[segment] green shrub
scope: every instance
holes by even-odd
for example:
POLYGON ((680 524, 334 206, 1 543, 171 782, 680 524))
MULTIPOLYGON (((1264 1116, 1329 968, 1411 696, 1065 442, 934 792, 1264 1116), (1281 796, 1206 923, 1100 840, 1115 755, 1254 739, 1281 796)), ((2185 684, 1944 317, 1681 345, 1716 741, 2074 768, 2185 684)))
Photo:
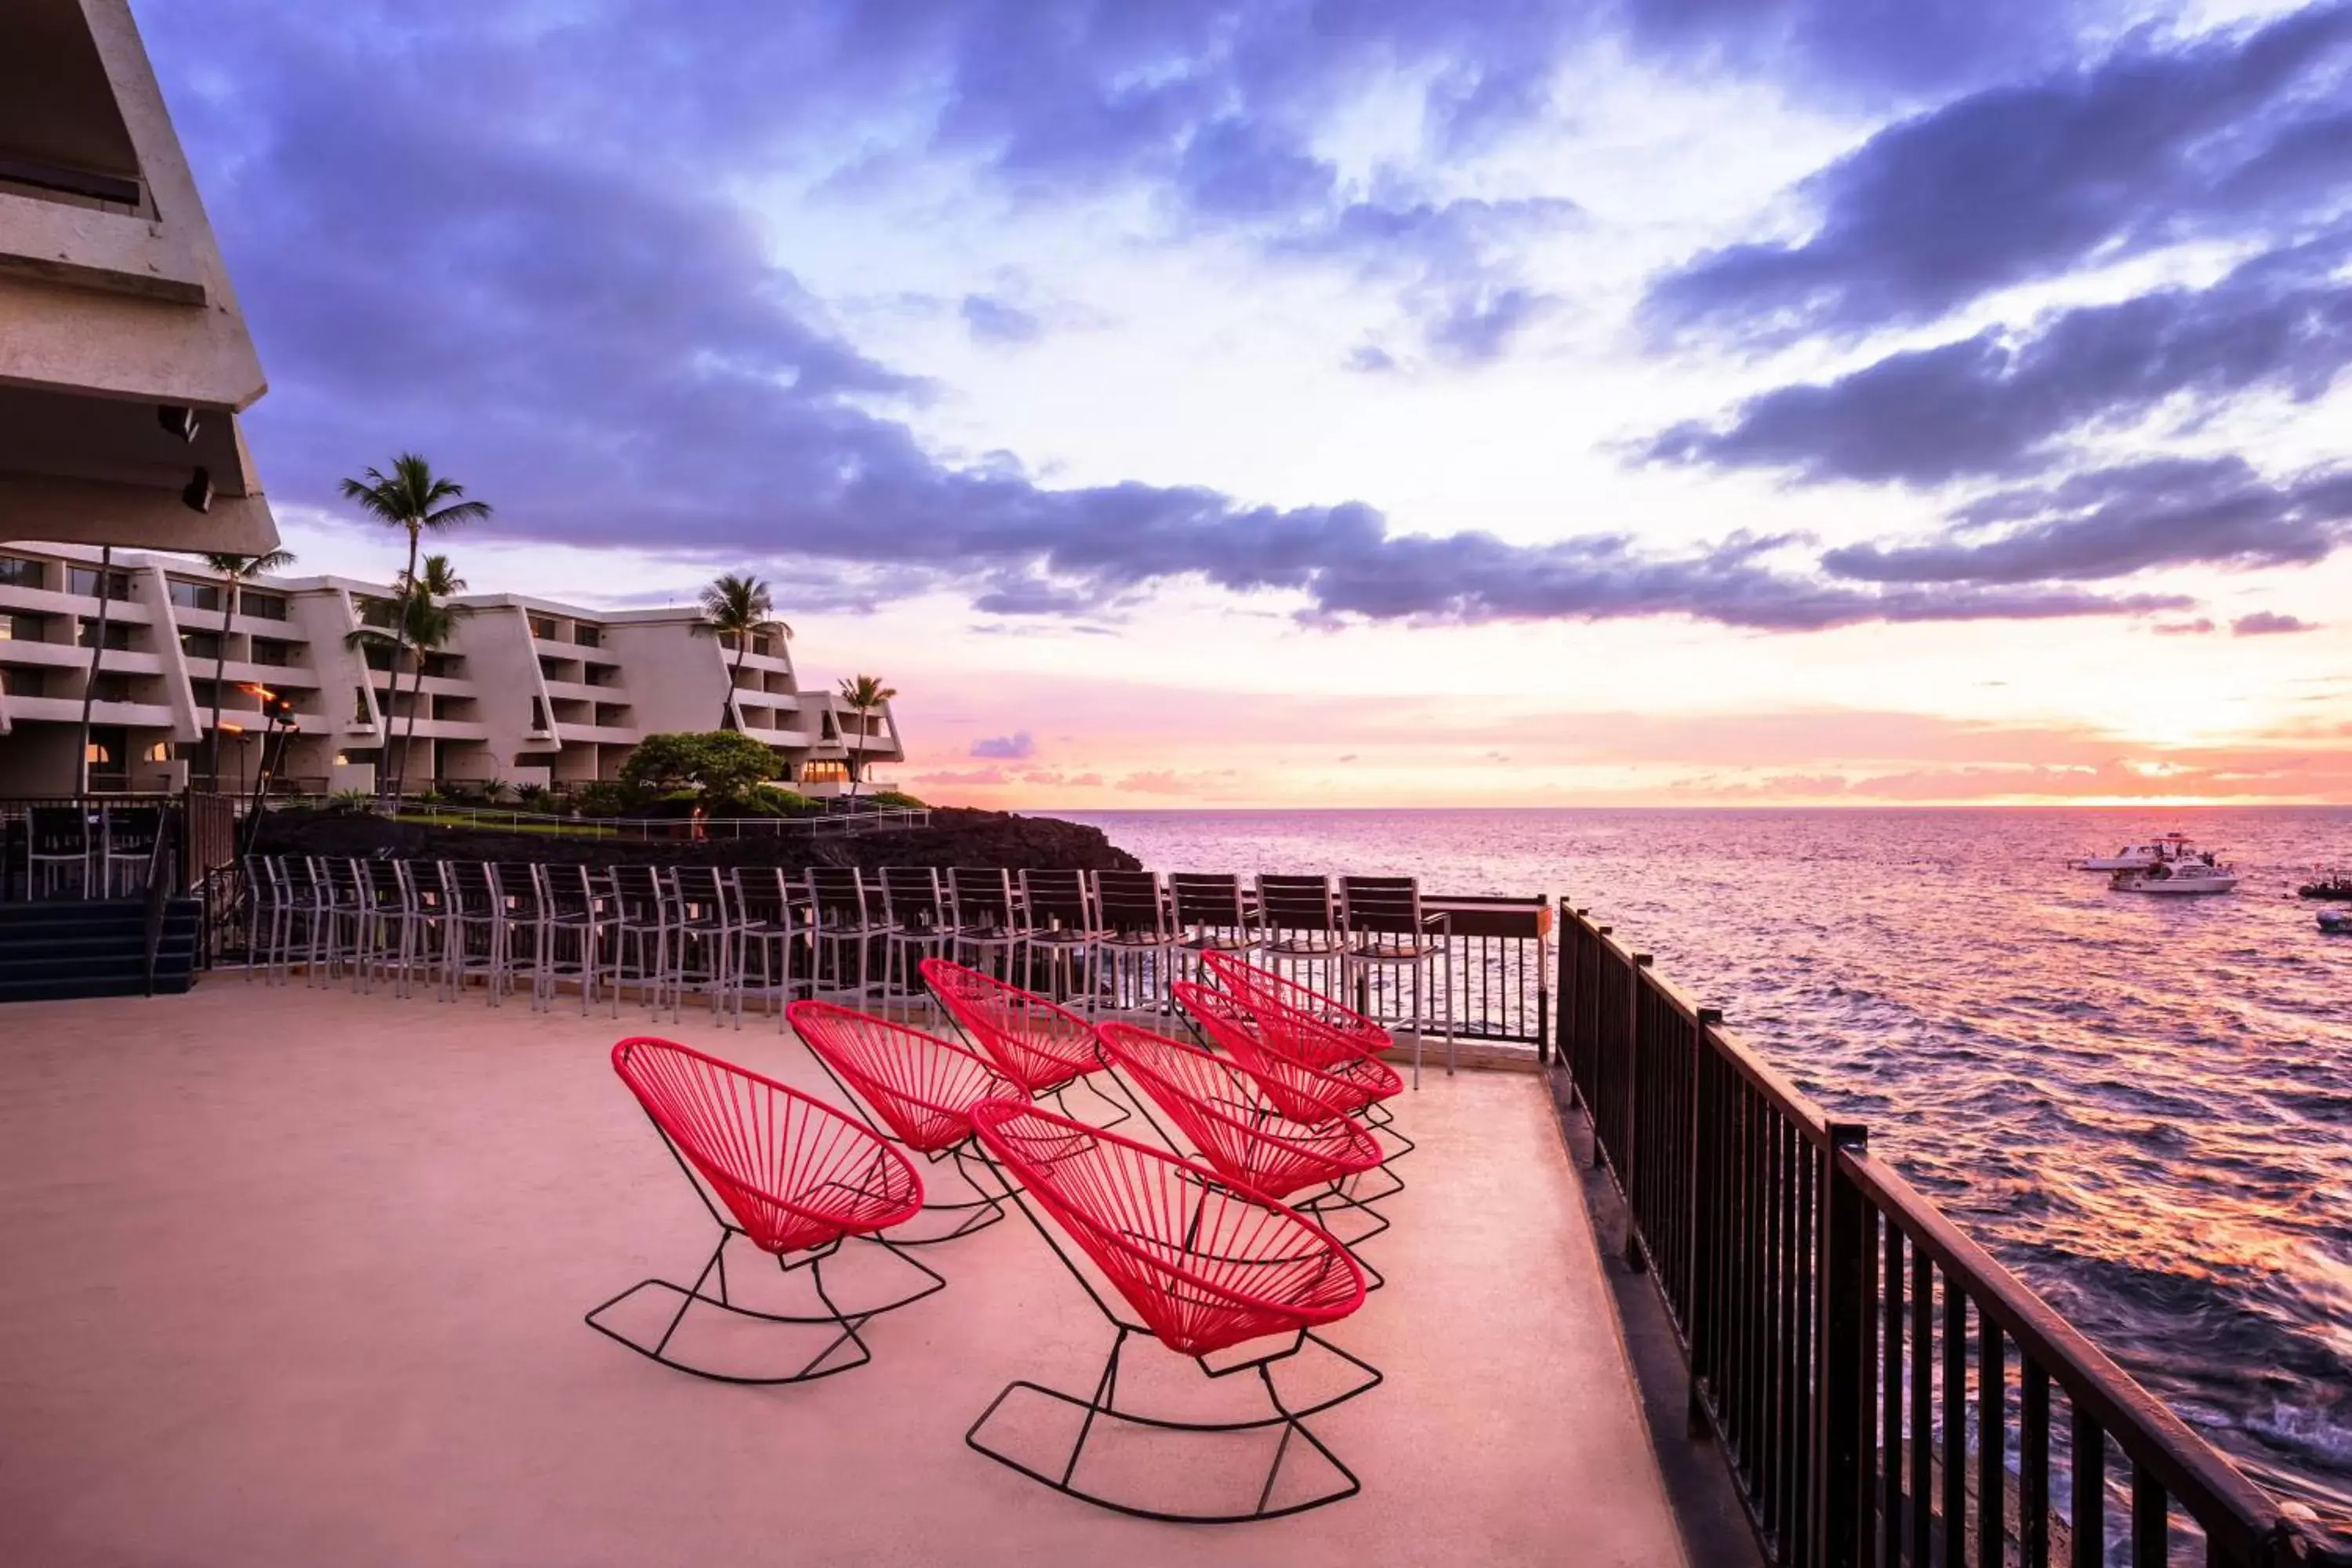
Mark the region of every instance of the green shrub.
POLYGON ((866 797, 877 806, 902 809, 928 809, 927 803, 905 792, 894 789, 877 790, 866 797))
POLYGON ((494 778, 483 783, 479 789, 480 799, 486 804, 496 805, 505 803, 511 792, 511 787, 505 780, 494 778))
POLYGON ((584 818, 610 818, 623 816, 639 805, 639 792, 615 781, 599 781, 588 784, 579 791, 572 803, 579 816, 584 818))
POLYGON ((757 786, 748 798, 751 804, 767 808, 762 814, 782 816, 814 809, 816 803, 808 796, 783 785, 769 784, 757 786))
POLYGON ((516 790, 516 803, 519 808, 535 814, 558 814, 558 801, 552 791, 545 785, 527 784, 516 790))
POLYGON ((356 789, 345 789, 334 792, 328 801, 326 809, 334 813, 347 815, 365 812, 373 809, 373 796, 369 791, 356 789))
POLYGON ((635 746, 623 769, 622 781, 647 791, 673 792, 686 787, 705 796, 716 816, 719 805, 739 805, 764 781, 773 776, 777 766, 775 756, 767 746, 739 731, 665 732, 647 736, 635 746))

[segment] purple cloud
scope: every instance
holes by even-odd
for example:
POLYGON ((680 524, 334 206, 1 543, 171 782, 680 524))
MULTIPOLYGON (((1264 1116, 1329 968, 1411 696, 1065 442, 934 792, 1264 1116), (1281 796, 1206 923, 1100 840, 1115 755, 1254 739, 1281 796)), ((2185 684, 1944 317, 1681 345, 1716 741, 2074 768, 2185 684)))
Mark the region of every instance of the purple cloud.
POLYGON ((2231 627, 2232 636, 2238 637, 2304 633, 2320 629, 2315 624, 2305 621, 2292 615, 2266 612, 2256 612, 2233 620, 2231 627))
POLYGON ((1012 761, 1030 759, 1036 754, 1035 742, 1029 731, 1021 731, 1008 736, 982 738, 973 742, 969 753, 972 758, 1012 761))

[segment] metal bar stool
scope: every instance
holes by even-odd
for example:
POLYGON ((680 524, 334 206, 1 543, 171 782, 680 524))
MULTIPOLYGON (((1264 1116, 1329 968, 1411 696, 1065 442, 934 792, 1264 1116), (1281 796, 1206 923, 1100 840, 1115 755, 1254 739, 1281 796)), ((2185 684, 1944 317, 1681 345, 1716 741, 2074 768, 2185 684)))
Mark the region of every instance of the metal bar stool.
POLYGON ((1017 961, 1030 933, 1021 921, 1010 873, 1002 868, 952 868, 945 874, 951 911, 950 960, 1008 981, 1014 979, 1017 961))
POLYGON ((26 876, 28 899, 65 896, 88 898, 91 879, 92 812, 81 806, 63 807, 33 806, 26 813, 26 876), (62 892, 70 884, 70 896, 62 892))
POLYGON ((743 867, 735 868, 731 880, 735 912, 732 1000, 736 1026, 740 1029, 746 994, 756 991, 773 1014, 779 1033, 785 1024, 787 1008, 794 998, 793 948, 803 933, 794 915, 793 892, 782 868, 743 867))
POLYGON ((537 961, 532 971, 534 1007, 551 1010, 556 989, 567 980, 578 986, 583 1017, 592 1006, 604 950, 604 936, 608 918, 587 866, 542 864, 532 867, 537 898, 538 928, 535 937, 537 961))
POLYGON ((1339 983, 1339 963, 1348 942, 1338 917, 1328 876, 1260 876, 1257 879, 1260 930, 1259 953, 1278 972, 1286 959, 1296 972, 1318 965, 1326 973, 1320 976, 1326 988, 1337 989, 1339 983))
POLYGON ((893 930, 887 919, 877 918, 869 902, 869 892, 857 868, 810 868, 803 875, 811 909, 811 932, 815 952, 811 981, 816 992, 835 997, 866 998, 875 991, 870 961, 873 946, 893 930))
POLYGON ((727 880, 719 869, 707 866, 682 866, 672 868, 667 891, 671 910, 669 921, 677 944, 678 981, 672 994, 673 1021, 677 1019, 684 991, 689 984, 701 990, 715 1021, 725 1010, 732 980, 731 963, 735 943, 735 922, 728 894, 727 880))
POLYGON ((99 869, 98 881, 102 897, 110 899, 134 897, 143 892, 149 864, 162 832, 163 812, 159 806, 111 805, 100 810, 97 841, 99 869))
POLYGON ((1415 878, 1342 876, 1339 886, 1341 919, 1349 938, 1342 960, 1343 994, 1353 999, 1359 1011, 1376 1017, 1380 1013, 1371 993, 1372 977, 1400 969, 1410 983, 1409 1016, 1414 1031, 1413 1085, 1418 1089, 1423 1037, 1429 1021, 1427 985, 1436 986, 1445 1026, 1447 1075, 1455 1071, 1455 1040, 1449 916, 1425 914, 1415 878))
POLYGON ((1097 977, 1088 977, 1084 992, 1080 988, 1081 976, 1103 932, 1084 872, 1076 871, 1024 869, 1019 874, 1019 884, 1028 928, 1027 946, 1033 968, 1042 956, 1045 972, 1042 989, 1050 998, 1092 1013, 1099 1003, 1097 977))
POLYGON ((882 996, 918 1003, 929 1009, 936 1005, 918 973, 921 959, 950 956, 955 940, 950 905, 938 871, 929 867, 889 867, 879 872, 886 921, 889 928, 884 938, 886 958, 882 996))
POLYGON ((388 969, 392 974, 394 996, 404 998, 410 994, 410 982, 419 958, 420 915, 404 862, 389 859, 373 859, 363 863, 362 904, 357 966, 357 981, 362 991, 371 992, 388 969))
POLYGON ((610 874, 614 898, 610 925, 612 967, 607 975, 613 993, 612 1013, 618 1017, 624 986, 635 983, 649 1002, 650 1009, 656 1015, 675 974, 671 965, 672 939, 662 880, 657 868, 635 865, 612 867, 610 874))
POLYGON ((1091 878, 1098 931, 1092 946, 1099 983, 1107 989, 1107 1005, 1114 1010, 1166 1009, 1177 935, 1169 905, 1155 874, 1149 871, 1097 871, 1091 878))
POLYGON ((478 975, 484 979, 487 1004, 498 1006, 507 958, 505 948, 507 928, 502 901, 487 861, 440 861, 439 872, 444 905, 441 982, 444 996, 454 1001, 460 996, 467 980, 478 975))

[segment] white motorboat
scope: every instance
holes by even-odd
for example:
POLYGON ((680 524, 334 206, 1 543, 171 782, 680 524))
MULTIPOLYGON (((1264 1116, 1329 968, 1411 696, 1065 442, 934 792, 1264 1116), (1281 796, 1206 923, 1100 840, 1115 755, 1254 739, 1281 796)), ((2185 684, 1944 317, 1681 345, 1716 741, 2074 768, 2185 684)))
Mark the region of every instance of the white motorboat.
POLYGON ((2210 853, 2162 862, 2135 869, 2118 869, 2112 874, 2111 888, 2115 890, 2173 896, 2187 896, 2228 893, 2234 889, 2240 879, 2233 867, 2218 862, 2210 853))
POLYGON ((2069 868, 2108 872, 2136 870, 2194 858, 2199 854, 2192 840, 2185 834, 2171 833, 2144 843, 2126 846, 2111 855, 2082 858, 2069 862, 2069 868))
POLYGON ((2321 931, 2330 934, 2352 935, 2352 910, 2326 910, 2319 912, 2316 918, 2321 931))

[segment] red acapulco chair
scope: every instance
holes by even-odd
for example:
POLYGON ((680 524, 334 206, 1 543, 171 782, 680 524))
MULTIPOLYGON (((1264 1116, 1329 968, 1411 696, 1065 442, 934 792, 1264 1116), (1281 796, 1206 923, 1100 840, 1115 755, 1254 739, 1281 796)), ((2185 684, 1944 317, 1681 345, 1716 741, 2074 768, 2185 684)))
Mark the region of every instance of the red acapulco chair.
POLYGON ((1197 1046, 1125 1023, 1108 1023, 1097 1027, 1105 1050, 1118 1068, 1165 1112, 1210 1167, 1226 1181, 1271 1199, 1284 1200, 1307 1189, 1321 1189, 1311 1201, 1295 1205, 1324 1221, 1334 1205, 1354 1209, 1376 1221, 1370 1229, 1347 1239, 1351 1250, 1390 1225, 1351 1190, 1357 1178, 1381 1166, 1382 1150, 1370 1130, 1349 1118, 1336 1117, 1314 1125, 1291 1121, 1246 1071, 1197 1046))
POLYGON ((1307 1426, 1304 1420, 1378 1385, 1380 1372, 1313 1331, 1356 1311, 1365 1299, 1365 1274, 1343 1245, 1297 1211, 1223 1181, 1214 1172, 1168 1152, 1044 1110, 1028 1101, 982 1101, 971 1113, 979 1142, 1017 1190, 1014 1200, 1118 1331, 1117 1339, 1092 1394, 1084 1397, 1018 1380, 1001 1392, 966 1434, 970 1447, 1058 1491, 1128 1515, 1181 1522, 1236 1522, 1296 1513, 1355 1495, 1360 1481, 1307 1426), (1282 1427, 1283 1438, 1250 1507, 1212 1505, 1179 1512, 1108 1497, 1078 1474, 1091 1437, 1108 1421, 1148 1432, 1223 1434, 1282 1427), (1247 1420, 1208 1423, 1175 1420, 1117 1407, 1118 1368, 1128 1340, 1148 1334, 1215 1379, 1255 1370, 1274 1414, 1247 1420), (1086 1412, 1068 1455, 1045 1469, 982 1441, 982 1432, 1009 1400, 1025 1393, 1086 1412), (1365 1374, 1342 1390, 1297 1409, 1286 1403, 1271 1372, 1311 1343, 1365 1374), (1340 1484, 1297 1500, 1274 1499, 1296 1436, 1334 1471, 1340 1484), (1278 1336, 1287 1342, 1221 1367, 1206 1358, 1239 1345, 1278 1336), (1065 1240, 1109 1284, 1110 1297, 1097 1289, 1065 1240))
POLYGON ((973 1152, 970 1108, 982 1100, 1023 1097, 1022 1088, 970 1047, 835 1004, 811 1000, 793 1003, 785 1012, 794 1031, 853 1105, 871 1109, 867 1120, 877 1131, 921 1154, 934 1165, 950 1160, 975 1197, 969 1201, 924 1203, 925 1212, 959 1213, 966 1216, 944 1235, 916 1239, 897 1237, 898 1247, 931 1245, 974 1232, 1003 1217, 1003 1203, 981 1185, 964 1162, 973 1152))
POLYGON ((1118 1113, 1102 1125, 1116 1126, 1130 1112, 1093 1085, 1088 1075, 1108 1070, 1091 1025, 1046 998, 951 962, 934 958, 923 960, 919 969, 928 986, 960 1029, 1030 1097, 1050 1096, 1066 1113, 1070 1110, 1064 1093, 1074 1084, 1082 1083, 1118 1113))
POLYGON ((1265 1090, 1278 1109, 1292 1120, 1312 1123, 1336 1116, 1355 1116, 1397 1141, 1399 1147, 1386 1157, 1391 1161, 1412 1152, 1415 1144, 1392 1128, 1393 1117, 1378 1102, 1402 1091, 1403 1081, 1384 1061, 1336 1049, 1326 1028, 1307 1016, 1262 1004, 1254 1008, 1235 995, 1192 983, 1179 981, 1171 989, 1179 1007, 1265 1090))
POLYGON ((656 1279, 640 1281, 587 1313, 589 1326, 664 1365, 720 1382, 762 1384, 803 1382, 850 1369, 871 1359, 859 1331, 866 1321, 943 1289, 943 1279, 896 1247, 879 1233, 913 1216, 923 1206, 921 1180, 904 1154, 849 1116, 781 1083, 672 1041, 634 1037, 615 1044, 614 1068, 647 1113, 722 1235, 691 1288, 656 1279), (738 1375, 688 1363, 669 1353, 670 1341, 696 1304, 767 1324, 828 1324, 839 1331, 798 1370, 780 1376, 738 1375), (822 1265, 854 1237, 866 1238, 928 1278, 929 1284, 894 1301, 845 1313, 826 1291, 822 1265), (773 1258, 785 1276, 804 1269, 824 1311, 813 1315, 759 1311, 730 1300, 724 1260, 727 1246, 739 1236, 773 1258), (609 1310, 648 1288, 677 1295, 679 1304, 658 1341, 649 1348, 597 1321, 609 1310), (845 1344, 855 1346, 856 1357, 826 1364, 845 1344), (716 1273, 717 1294, 703 1289, 716 1273))
POLYGON ((1301 1042, 1310 1064, 1321 1067, 1348 1056, 1381 1056, 1395 1047, 1394 1036, 1380 1023, 1297 981, 1223 952, 1204 952, 1202 963, 1219 986, 1254 1012, 1261 1008, 1302 1015, 1323 1026, 1324 1033, 1311 1042, 1301 1042))

